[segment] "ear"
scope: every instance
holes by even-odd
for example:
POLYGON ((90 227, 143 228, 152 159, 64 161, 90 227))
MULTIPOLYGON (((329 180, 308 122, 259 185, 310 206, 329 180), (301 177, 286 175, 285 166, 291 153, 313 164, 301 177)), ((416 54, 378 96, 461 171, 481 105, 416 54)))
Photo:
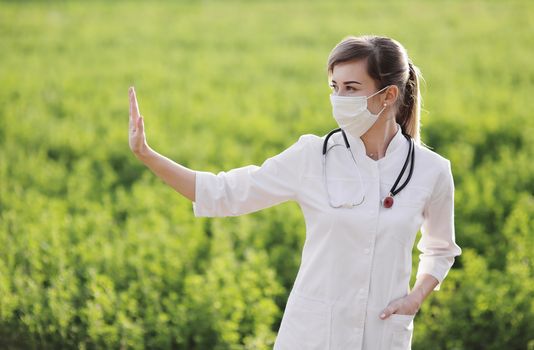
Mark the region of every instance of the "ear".
POLYGON ((399 95, 399 90, 397 86, 396 85, 392 85, 386 89, 385 99, 383 102, 390 106, 394 104, 396 101, 399 95))

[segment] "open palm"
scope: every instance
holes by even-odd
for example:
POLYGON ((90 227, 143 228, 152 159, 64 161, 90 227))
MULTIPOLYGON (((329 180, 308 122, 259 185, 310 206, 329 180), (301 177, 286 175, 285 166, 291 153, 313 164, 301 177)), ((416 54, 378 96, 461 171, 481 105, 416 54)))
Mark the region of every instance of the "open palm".
POLYGON ((130 86, 129 91, 129 100, 130 104, 129 123, 129 146, 132 151, 136 154, 140 154, 148 148, 148 147, 144 130, 144 118, 140 114, 135 92, 134 88, 130 86))

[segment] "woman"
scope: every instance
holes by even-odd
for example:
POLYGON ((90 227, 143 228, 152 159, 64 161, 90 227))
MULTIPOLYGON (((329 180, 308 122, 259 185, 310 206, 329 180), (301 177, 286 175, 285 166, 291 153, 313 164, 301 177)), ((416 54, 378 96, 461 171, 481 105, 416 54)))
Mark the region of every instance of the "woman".
POLYGON ((306 236, 299 271, 288 299, 274 349, 411 349, 414 318, 424 300, 433 290, 437 291, 461 250, 455 242, 454 215, 454 184, 449 160, 423 146, 419 137, 420 114, 419 71, 411 62, 404 47, 393 39, 375 36, 350 37, 341 41, 330 53, 327 68, 329 81, 333 90, 330 98, 334 118, 340 127, 337 132, 322 136, 307 134, 281 153, 266 160, 261 166, 251 165, 216 174, 188 169, 156 153, 146 144, 143 120, 140 116, 134 90, 130 88, 130 146, 135 155, 168 184, 193 202, 194 216, 235 216, 253 212, 289 200, 297 201, 303 212, 306 224, 306 236), (412 249, 419 228, 422 236, 416 247, 421 251, 416 283, 411 291, 409 286, 412 262, 412 249))

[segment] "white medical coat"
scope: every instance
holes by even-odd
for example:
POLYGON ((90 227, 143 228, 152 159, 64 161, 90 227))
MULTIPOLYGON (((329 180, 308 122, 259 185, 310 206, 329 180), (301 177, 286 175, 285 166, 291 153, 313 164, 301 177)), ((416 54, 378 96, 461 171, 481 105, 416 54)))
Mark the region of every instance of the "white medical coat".
MULTIPOLYGON (((392 208, 384 208, 380 202, 389 192, 404 164, 410 145, 399 129, 388 146, 384 157, 376 161, 367 156, 363 140, 347 135, 357 165, 342 152, 328 153, 328 166, 329 191, 333 200, 349 195, 358 197, 357 188, 365 193, 364 203, 352 208, 332 208, 329 204, 323 176, 322 147, 325 136, 306 134, 284 151, 266 160, 261 166, 251 165, 217 173, 196 171, 196 200, 193 204, 194 215, 212 217, 235 216, 250 213, 290 200, 296 201, 302 210, 306 226, 306 235, 297 276, 289 296, 274 347, 277 350, 317 349, 348 350, 364 349, 368 350, 411 349, 415 315, 392 314, 386 321, 379 318, 380 313, 392 300, 408 295, 412 266, 412 250, 417 232, 421 229, 422 236, 417 245, 420 251, 417 275, 427 273, 437 278, 439 284, 434 290, 438 289, 462 249, 455 243, 454 212, 454 184, 449 160, 421 145, 416 145, 414 170, 410 182, 395 197, 392 208), (358 176, 345 176, 358 169, 363 185, 358 176)), ((336 133, 329 139, 329 144, 344 142, 341 133, 336 133)), ((403 183, 409 171, 408 167, 397 188, 403 183)))

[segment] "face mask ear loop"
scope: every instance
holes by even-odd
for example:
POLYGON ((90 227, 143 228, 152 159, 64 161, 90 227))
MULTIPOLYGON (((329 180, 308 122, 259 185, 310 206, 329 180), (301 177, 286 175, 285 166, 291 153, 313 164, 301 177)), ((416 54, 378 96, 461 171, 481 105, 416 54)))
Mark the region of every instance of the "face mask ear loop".
POLYGON ((379 90, 371 95, 366 98, 368 99, 374 96, 379 93, 385 89, 389 87, 389 85, 385 87, 380 90, 379 90))
MULTIPOLYGON (((368 99, 379 93, 385 89, 389 87, 389 85, 385 87, 371 95, 366 98, 368 99)), ((378 114, 376 114, 376 117, 379 117, 381 113, 385 110, 386 106, 386 105, 385 103, 383 108, 382 108, 378 114)))
POLYGON ((386 105, 384 105, 384 106, 380 111, 377 115, 376 113, 376 117, 378 118, 382 112, 386 109, 386 105))

